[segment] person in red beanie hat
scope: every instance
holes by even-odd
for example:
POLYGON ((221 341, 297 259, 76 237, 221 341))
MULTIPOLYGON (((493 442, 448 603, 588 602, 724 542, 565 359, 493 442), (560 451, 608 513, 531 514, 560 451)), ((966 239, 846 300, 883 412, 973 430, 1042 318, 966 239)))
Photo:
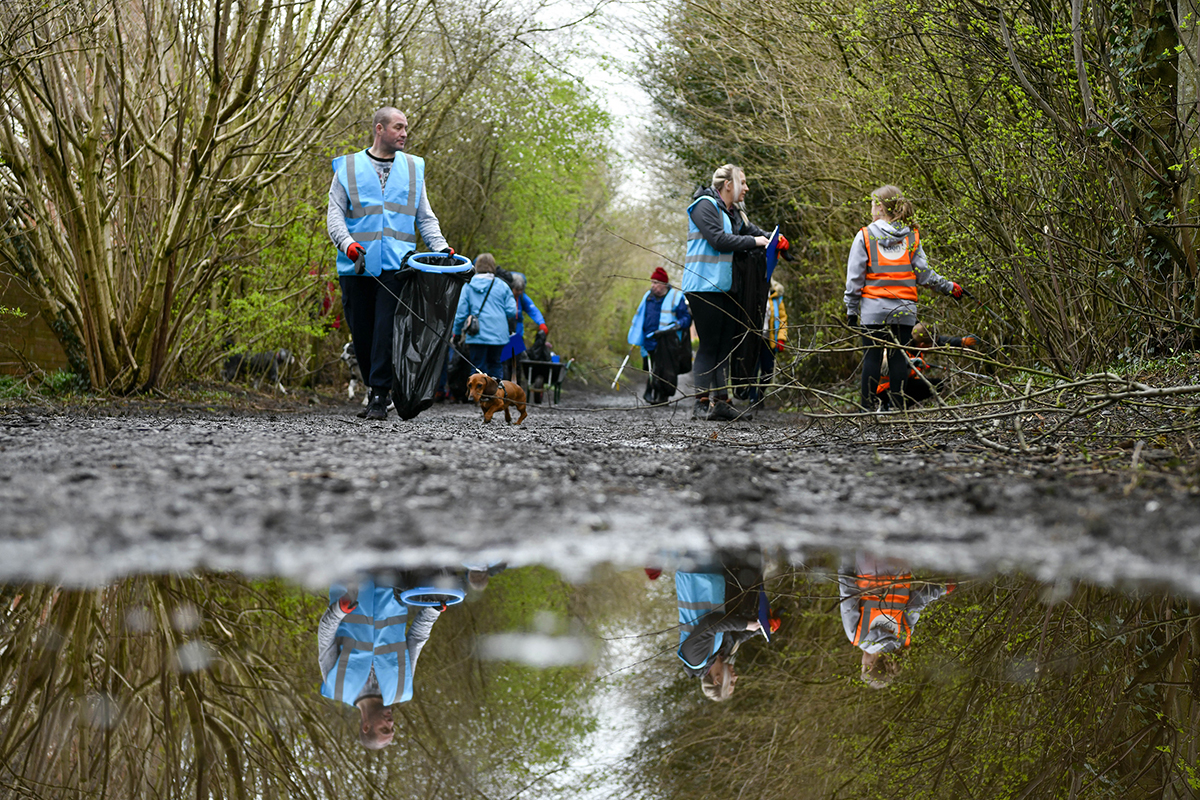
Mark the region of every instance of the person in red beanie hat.
POLYGON ((643 398, 649 405, 661 405, 669 402, 677 390, 678 373, 691 371, 691 345, 690 336, 691 314, 683 292, 670 286, 668 273, 660 266, 651 273, 651 286, 642 299, 632 321, 627 338, 628 344, 640 347, 643 358, 643 368, 649 376, 643 398))

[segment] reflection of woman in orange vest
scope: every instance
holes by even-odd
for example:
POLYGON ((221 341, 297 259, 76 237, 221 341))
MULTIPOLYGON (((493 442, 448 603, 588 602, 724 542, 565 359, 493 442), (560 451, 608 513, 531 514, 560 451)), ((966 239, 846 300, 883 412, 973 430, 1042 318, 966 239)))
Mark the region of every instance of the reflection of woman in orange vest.
MULTIPOLYGON (((861 324, 864 331, 863 344, 867 349, 864 356, 861 389, 861 404, 864 410, 874 410, 876 406, 876 389, 882 370, 884 347, 873 340, 882 339, 894 342, 901 347, 908 345, 913 327, 917 322, 917 286, 922 285, 958 299, 962 294, 962 287, 942 277, 929 267, 915 223, 909 223, 915 211, 913 205, 896 186, 886 185, 872 192, 872 222, 857 234, 849 252, 844 300, 847 311, 847 324, 854 329, 861 324)), ((900 392, 909 367, 903 358, 888 359, 893 408, 901 408, 900 392)))
POLYGON ((853 563, 845 563, 839 569, 840 608, 844 630, 851 643, 862 650, 862 680, 873 688, 882 688, 890 683, 900 668, 895 655, 910 646, 913 629, 923 609, 930 603, 952 590, 954 585, 916 583, 906 563, 894 559, 881 559, 861 552, 853 563))

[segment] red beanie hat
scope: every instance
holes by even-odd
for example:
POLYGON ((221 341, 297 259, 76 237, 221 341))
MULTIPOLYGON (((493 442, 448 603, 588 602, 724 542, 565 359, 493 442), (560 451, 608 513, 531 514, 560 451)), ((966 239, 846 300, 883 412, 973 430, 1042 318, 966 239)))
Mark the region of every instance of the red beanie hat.
POLYGON ((651 274, 651 280, 669 284, 669 277, 664 268, 658 267, 651 274))

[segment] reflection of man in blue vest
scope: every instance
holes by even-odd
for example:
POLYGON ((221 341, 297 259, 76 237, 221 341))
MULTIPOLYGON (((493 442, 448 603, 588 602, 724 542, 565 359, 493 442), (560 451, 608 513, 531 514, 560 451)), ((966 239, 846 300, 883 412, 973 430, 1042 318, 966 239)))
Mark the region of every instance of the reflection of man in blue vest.
POLYGON ((368 749, 379 749, 391 743, 395 731, 390 704, 411 700, 413 692, 413 678, 419 655, 440 613, 437 607, 424 607, 414 613, 410 626, 408 607, 399 601, 393 587, 376 585, 367 579, 354 591, 339 585, 331 586, 329 607, 318 625, 318 661, 324 680, 320 688, 323 696, 357 707, 361 715, 359 742, 368 749))
POLYGON ((762 569, 745 561, 723 558, 720 566, 700 568, 693 572, 678 571, 675 576, 680 628, 680 645, 677 653, 688 676, 701 678, 702 691, 710 700, 721 701, 732 695, 737 679, 730 659, 742 642, 754 637, 761 628, 758 612, 758 591, 761 587, 762 569))
POLYGON ((397 109, 385 106, 375 113, 373 121, 374 140, 371 148, 333 159, 333 174, 327 211, 327 231, 337 249, 337 268, 344 309, 360 366, 371 393, 370 404, 360 415, 370 419, 386 419, 392 380, 392 336, 399 289, 398 271, 407 255, 415 250, 418 230, 428 249, 450 252, 425 193, 425 160, 403 152, 407 138, 407 118, 397 109))

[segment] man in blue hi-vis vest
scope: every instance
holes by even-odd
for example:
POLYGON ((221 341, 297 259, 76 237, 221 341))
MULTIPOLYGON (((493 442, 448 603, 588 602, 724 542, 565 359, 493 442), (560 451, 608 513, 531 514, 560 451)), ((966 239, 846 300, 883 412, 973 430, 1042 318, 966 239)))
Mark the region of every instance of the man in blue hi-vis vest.
POLYGON ((318 625, 318 662, 323 678, 321 695, 358 708, 360 712, 359 742, 367 749, 379 749, 391 743, 394 733, 394 723, 390 705, 412 699, 413 679, 419 655, 440 613, 437 607, 423 607, 410 614, 407 606, 398 599, 396 590, 390 586, 379 586, 367 579, 354 590, 335 584, 330 588, 330 604, 318 625))
POLYGON ((415 250, 418 231, 429 251, 451 252, 425 192, 425 160, 403 152, 408 138, 407 117, 395 107, 383 107, 373 117, 373 144, 367 149, 332 159, 333 174, 327 209, 327 231, 337 250, 337 270, 345 314, 358 361, 370 391, 370 405, 358 415, 372 420, 386 420, 392 381, 392 336, 400 283, 398 276, 406 256, 415 250))
POLYGON ((677 653, 688 676, 701 678, 701 688, 706 697, 715 701, 725 701, 732 695, 737 679, 732 663, 732 655, 742 643, 758 634, 762 626, 758 609, 758 597, 763 577, 761 565, 748 555, 722 554, 718 565, 698 567, 691 571, 677 571, 675 575, 680 631, 680 644, 677 653))

